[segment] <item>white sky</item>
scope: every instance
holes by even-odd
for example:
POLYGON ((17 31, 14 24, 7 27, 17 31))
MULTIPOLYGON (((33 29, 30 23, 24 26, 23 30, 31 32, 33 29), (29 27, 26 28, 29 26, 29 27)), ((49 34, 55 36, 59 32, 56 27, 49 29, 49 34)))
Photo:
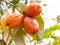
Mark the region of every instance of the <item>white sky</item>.
POLYGON ((42 3, 40 4, 42 4, 46 3, 47 5, 47 7, 43 7, 43 8, 44 17, 48 18, 44 21, 45 23, 45 28, 49 27, 55 24, 56 24, 56 20, 51 20, 51 18, 56 18, 57 15, 60 15, 60 0, 42 0, 42 3))

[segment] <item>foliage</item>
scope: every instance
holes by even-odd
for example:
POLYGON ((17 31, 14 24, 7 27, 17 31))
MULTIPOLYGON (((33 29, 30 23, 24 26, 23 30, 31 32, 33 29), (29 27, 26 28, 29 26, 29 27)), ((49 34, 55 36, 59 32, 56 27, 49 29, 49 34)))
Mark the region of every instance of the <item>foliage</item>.
POLYGON ((5 14, 2 12, 4 12, 0 4, 0 15, 1 15, 5 14))
POLYGON ((0 30, 0 34, 2 34, 2 30, 0 30))
POLYGON ((60 38, 56 38, 55 40, 54 38, 54 43, 52 44, 56 45, 60 45, 60 38))
POLYGON ((51 28, 45 29, 45 32, 43 36, 45 37, 43 38, 49 38, 50 37, 52 32, 58 29, 60 29, 60 23, 59 23, 55 25, 50 27, 51 28))
POLYGON ((39 15, 34 18, 38 21, 40 27, 39 28, 38 34, 37 34, 41 40, 43 37, 44 36, 42 36, 44 32, 44 22, 42 16, 43 15, 39 15))
POLYGON ((46 7, 48 5, 44 3, 43 6, 46 7))

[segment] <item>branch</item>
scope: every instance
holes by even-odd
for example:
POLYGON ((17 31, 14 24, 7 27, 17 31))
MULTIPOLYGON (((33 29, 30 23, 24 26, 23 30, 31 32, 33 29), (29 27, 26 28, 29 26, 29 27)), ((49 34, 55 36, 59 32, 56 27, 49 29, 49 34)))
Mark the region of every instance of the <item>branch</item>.
POLYGON ((14 7, 21 13, 24 13, 18 9, 17 6, 11 3, 6 1, 7 0, 2 0, 5 2, 10 5, 14 7))

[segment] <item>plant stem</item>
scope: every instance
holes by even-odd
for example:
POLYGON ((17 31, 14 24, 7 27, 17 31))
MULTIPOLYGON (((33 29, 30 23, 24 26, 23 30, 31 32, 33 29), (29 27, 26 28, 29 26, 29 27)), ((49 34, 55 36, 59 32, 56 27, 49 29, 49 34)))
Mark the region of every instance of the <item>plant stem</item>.
POLYGON ((2 0, 5 2, 10 5, 14 7, 21 13, 24 13, 20 11, 17 7, 17 6, 11 3, 6 1, 7 0, 2 0))

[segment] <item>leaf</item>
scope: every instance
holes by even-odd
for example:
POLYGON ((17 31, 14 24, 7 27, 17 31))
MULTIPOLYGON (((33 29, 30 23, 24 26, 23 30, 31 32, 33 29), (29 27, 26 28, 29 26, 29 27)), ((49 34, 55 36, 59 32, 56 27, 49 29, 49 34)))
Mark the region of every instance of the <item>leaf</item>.
POLYGON ((40 40, 38 35, 36 34, 30 36, 34 37, 33 38, 32 42, 34 40, 38 40, 36 41, 40 40))
POLYGON ((27 0, 25 0, 25 4, 27 4, 27 0))
POLYGON ((0 34, 2 34, 2 30, 0 30, 0 34))
POLYGON ((11 35, 10 37, 9 35, 8 41, 8 45, 11 45, 13 40, 11 35))
POLYGON ((21 12, 25 11, 26 5, 27 4, 21 4, 18 8, 21 12))
POLYGON ((5 14, 1 17, 1 21, 0 21, 2 29, 2 32, 5 32, 7 29, 6 22, 6 18, 9 14, 7 9, 4 13, 5 14))
POLYGON ((2 7, 0 5, 0 14, 3 15, 4 13, 2 7))
POLYGON ((58 15, 57 18, 57 22, 60 23, 60 15, 58 15))
POLYGON ((56 30, 59 29, 60 29, 60 23, 55 24, 57 25, 52 26, 49 28, 45 29, 45 32, 43 36, 45 37, 43 38, 49 38, 50 35, 51 37, 51 33, 56 30))
POLYGON ((55 38, 53 44, 56 45, 60 45, 60 38, 57 38, 56 40, 55 38))
POLYGON ((37 34, 33 36, 33 40, 34 39, 38 38, 38 40, 42 40, 44 31, 44 23, 42 18, 41 15, 36 16, 35 18, 39 24, 40 28, 39 26, 39 30, 37 34))
POLYGON ((14 42, 15 40, 16 45, 25 45, 24 39, 23 36, 24 35, 21 27, 20 30, 17 31, 14 37, 12 35, 14 42))
POLYGON ((12 6, 12 12, 16 11, 15 10, 14 6, 13 8, 12 6))
POLYGON ((10 2, 15 5, 16 4, 18 4, 20 0, 11 0, 10 2))
POLYGON ((40 28, 39 26, 39 30, 37 34, 41 40, 43 38, 44 30, 44 23, 41 15, 38 15, 36 18, 37 22, 38 21, 40 28))
POLYGON ((9 36, 10 36, 10 28, 8 28, 3 34, 3 39, 6 44, 7 44, 9 36))
POLYGON ((48 45, 51 45, 49 41, 48 45))
POLYGON ((45 3, 42 5, 45 7, 48 5, 45 3))
MULTIPOLYGON (((26 33, 23 31, 23 27, 22 26, 16 30, 19 30, 16 32, 15 36, 12 35, 13 39, 14 40, 16 45, 26 45, 27 42, 29 43, 28 37, 27 40, 24 38, 26 36, 26 33), (28 40, 28 41, 27 41, 28 40)), ((13 33, 15 30, 13 29, 14 30, 13 33)))
POLYGON ((1 22, 2 32, 5 32, 7 28, 6 23, 6 18, 4 14, 1 19, 1 22))
POLYGON ((3 0, 0 0, 0 4, 1 2, 3 0))

